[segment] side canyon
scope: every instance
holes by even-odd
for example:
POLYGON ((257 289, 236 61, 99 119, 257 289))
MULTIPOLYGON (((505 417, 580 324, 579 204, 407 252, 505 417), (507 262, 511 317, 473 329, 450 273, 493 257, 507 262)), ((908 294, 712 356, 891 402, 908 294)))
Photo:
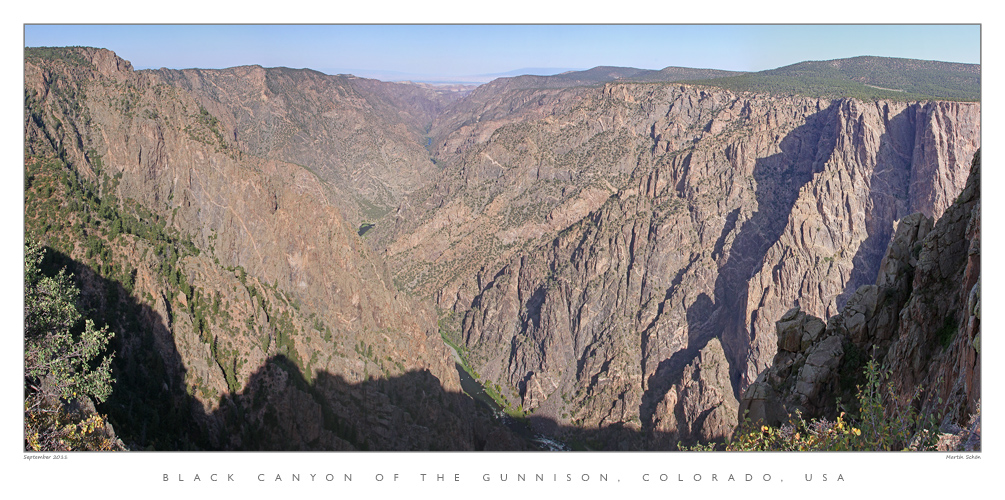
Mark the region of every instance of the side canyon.
POLYGON ((89 308, 114 331, 116 392, 97 410, 108 415, 121 439, 132 449, 528 449, 532 447, 462 392, 454 357, 512 413, 537 431, 590 449, 647 450, 728 440, 746 409, 769 421, 796 407, 829 416, 838 390, 820 391, 822 374, 806 400, 790 394, 779 365, 812 356, 818 342, 880 350, 899 375, 902 396, 941 373, 939 394, 954 402, 954 423, 963 425, 979 400, 979 357, 963 364, 944 361, 970 356, 979 321, 979 185, 970 174, 981 136, 980 102, 868 100, 745 92, 689 81, 710 75, 666 70, 676 81, 577 80, 564 76, 503 78, 479 87, 441 88, 282 68, 242 67, 219 70, 139 70, 105 49, 25 49, 25 233, 44 242, 55 263, 72 267, 89 308), (923 329, 919 345, 867 337, 860 326, 893 322, 902 330, 923 329), (937 331, 950 314, 962 333, 941 347, 937 331), (940 304, 934 309, 917 304, 923 295, 940 304), (926 367, 898 365, 922 357, 926 367), (862 320, 849 312, 867 307, 862 320))

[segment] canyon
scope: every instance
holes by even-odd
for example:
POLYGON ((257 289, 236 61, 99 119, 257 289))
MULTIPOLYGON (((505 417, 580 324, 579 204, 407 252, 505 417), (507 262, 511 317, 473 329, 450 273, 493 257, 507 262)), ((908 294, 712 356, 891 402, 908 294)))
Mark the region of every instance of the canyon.
MULTIPOLYGON (((672 68, 636 80, 616 71, 501 79, 478 87, 441 88, 282 68, 140 70, 104 48, 25 49, 26 234, 43 240, 60 263, 74 267, 89 306, 116 332, 114 370, 119 386, 103 407, 120 436, 133 449, 528 449, 532 447, 462 392, 451 343, 465 368, 511 413, 538 431, 587 449, 648 450, 729 440, 745 410, 760 408, 761 418, 782 413, 765 385, 785 355, 815 348, 785 344, 782 331, 833 331, 830 320, 898 278, 889 253, 922 242, 922 230, 957 212, 971 214, 976 187, 966 188, 972 160, 981 146, 979 101, 872 99, 742 91, 711 83, 730 74, 672 68), (972 205, 953 210, 957 198, 972 205)), ((973 293, 979 270, 947 271, 941 285, 961 296, 973 293)), ((946 314, 970 303, 961 299, 915 314, 930 338, 946 314)), ((976 412, 972 361, 967 384, 956 404, 956 423, 976 412)), ((935 350, 926 336, 919 346, 882 344, 893 360, 935 350)), ((960 221, 944 247, 979 241, 979 214, 975 233, 960 221)), ((908 395, 930 372, 895 367, 908 395)), ((926 242, 909 267, 936 266, 941 254, 926 242)), ((945 356, 974 357, 962 340, 954 340, 945 356)), ((874 343, 849 333, 864 353, 874 343)), ((823 416, 834 408, 814 399, 823 416)))

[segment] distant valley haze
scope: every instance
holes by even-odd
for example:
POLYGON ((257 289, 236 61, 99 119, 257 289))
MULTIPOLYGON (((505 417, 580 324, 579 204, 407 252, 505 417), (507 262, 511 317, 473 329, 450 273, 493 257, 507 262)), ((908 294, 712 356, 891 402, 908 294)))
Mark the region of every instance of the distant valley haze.
MULTIPOLYGON (((654 70, 628 66, 594 66, 587 70, 497 78, 478 87, 398 83, 282 66, 247 64, 218 69, 139 69, 104 47, 32 47, 24 49, 24 239, 77 277, 84 306, 115 334, 109 346, 116 380, 94 388, 95 403, 115 429, 96 447, 124 449, 315 450, 515 450, 544 449, 670 450, 694 444, 725 446, 747 410, 774 427, 788 410, 810 418, 836 418, 835 400, 850 401, 867 352, 877 347, 907 392, 942 372, 967 388, 979 387, 979 368, 972 364, 979 321, 969 303, 979 297, 976 249, 936 242, 974 240, 980 126, 980 65, 872 56, 801 62, 754 73, 673 65, 654 70), (953 269, 951 279, 925 274, 930 269, 953 269), (495 417, 501 411, 526 423, 523 427, 495 417), (482 391, 495 407, 474 406, 482 391), (923 358, 926 369, 900 363, 923 358)), ((979 393, 953 391, 951 383, 924 405, 962 408, 951 423, 965 430, 979 410, 979 393)), ((32 449, 53 449, 59 439, 45 427, 46 441, 25 442, 32 449)), ((24 359, 37 350, 29 337, 24 359)))
POLYGON ((344 73, 387 81, 403 81, 483 83, 495 78, 525 74, 546 75, 605 66, 658 70, 667 67, 701 68, 745 72, 769 70, 805 61, 833 60, 866 55, 976 64, 980 62, 980 25, 38 25, 24 25, 24 46, 85 46, 107 48, 132 63, 135 69, 225 68, 248 65, 312 69, 330 74, 344 73))
POLYGON ((995 381, 994 345, 982 335, 982 318, 995 328, 996 273, 995 249, 998 173, 994 103, 999 31, 991 2, 887 2, 576 2, 435 0, 431 2, 76 2, 14 3, 15 75, 6 94, 23 103, 14 137, 21 172, 8 172, 7 213, 7 316, 23 315, 21 345, 8 346, 7 369, 23 368, 22 385, 8 375, 8 448, 21 449, 12 476, 20 484, 73 495, 154 490, 171 497, 226 488, 229 495, 443 496, 462 491, 479 497, 544 496, 843 496, 850 491, 897 491, 908 498, 951 497, 964 485, 989 485, 1002 461, 980 434, 984 416, 997 429, 994 405, 983 415, 983 374, 995 381), (91 352, 67 371, 57 344, 91 352), (58 300, 39 300, 55 286, 58 300))
POLYGON ((310 68, 330 75, 341 74, 349 74, 360 77, 375 79, 388 82, 396 82, 409 81, 418 83, 441 84, 483 84, 497 78, 527 75, 549 76, 571 71, 580 71, 587 68, 524 68, 502 72, 481 74, 452 74, 413 72, 407 72, 377 69, 310 68))
POLYGON ((23 238, 25 311, 23 378, 25 450, 77 449, 283 451, 784 450, 979 449, 981 417, 981 183, 982 105, 981 25, 24 25, 22 131, 23 177, 12 182, 23 238), (55 285, 80 321, 93 321, 96 355, 72 372, 51 372, 47 339, 79 343, 74 329, 34 321, 51 316, 40 296, 55 285), (879 377, 890 378, 883 396, 861 389, 879 377), (813 428, 838 432, 836 440, 815 440, 813 428), (67 434, 79 422, 89 434, 67 434))

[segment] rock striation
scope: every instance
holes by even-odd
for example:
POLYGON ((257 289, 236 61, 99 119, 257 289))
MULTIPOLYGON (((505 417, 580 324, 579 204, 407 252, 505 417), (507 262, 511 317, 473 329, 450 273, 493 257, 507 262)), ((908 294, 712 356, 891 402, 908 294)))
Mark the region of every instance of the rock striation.
POLYGON ((734 396, 729 374, 728 362, 718 339, 712 339, 684 369, 681 380, 672 387, 657 405, 653 419, 653 433, 661 438, 654 444, 660 448, 670 448, 680 443, 688 445, 728 441, 738 423, 737 417, 738 401, 734 396), (673 437, 677 438, 677 442, 667 441, 673 437))
MULTIPOLYGON (((736 423, 738 399, 778 355, 807 372, 798 403, 826 408, 832 360, 852 344, 817 346, 835 331, 817 318, 855 309, 845 327, 853 344, 872 321, 903 322, 885 313, 883 289, 909 290, 903 266, 953 268, 932 256, 959 243, 948 238, 917 249, 918 263, 883 257, 897 230, 930 233, 928 219, 962 216, 948 208, 965 187, 967 163, 980 145, 980 103, 875 101, 761 94, 679 83, 581 80, 582 74, 547 80, 518 78, 456 91, 281 68, 133 71, 129 63, 102 49, 26 49, 25 108, 26 190, 26 226, 49 237, 50 246, 77 263, 98 311, 129 309, 136 322, 120 320, 123 380, 133 381, 115 429, 142 447, 337 449, 469 449, 513 446, 519 440, 481 417, 461 392, 451 353, 441 338, 456 344, 465 363, 511 407, 546 427, 605 449, 645 449, 727 439, 736 423), (165 430, 195 420, 198 433, 157 441, 146 436, 137 401, 187 409, 162 420, 165 430)), ((945 394, 972 391, 962 370, 938 372, 945 394)), ((886 348, 911 360, 934 356, 932 346, 890 343, 886 348)), ((926 307, 923 301, 908 313, 928 322, 956 305, 926 307)), ((906 391, 934 374, 918 367, 902 367, 906 391)), ((961 311, 944 329, 976 329, 961 311)), ((897 251, 914 255, 914 239, 897 251)))
POLYGON ((345 75, 325 75, 317 71, 244 66, 219 70, 190 69, 184 70, 144 70, 137 75, 153 84, 166 83, 189 94, 216 120, 220 139, 245 154, 304 166, 338 194, 331 201, 339 206, 350 225, 376 221, 393 208, 401 197, 422 185, 437 170, 424 146, 429 142, 426 132, 434 118, 451 102, 465 95, 465 90, 438 90, 417 85, 388 83, 345 75))
POLYGON ((980 390, 980 153, 974 156, 968 182, 955 201, 933 225, 932 219, 918 212, 901 220, 883 261, 875 284, 860 287, 840 311, 825 322, 794 307, 776 325, 778 351, 771 364, 745 392, 739 407, 740 414, 775 426, 784 422, 797 410, 809 418, 834 418, 839 410, 836 399, 851 403, 866 360, 874 359, 889 371, 893 390, 888 405, 915 405, 924 414, 940 415, 942 428, 954 434, 979 424, 980 390))
MULTIPOLYGON (((472 402, 463 396, 451 354, 440 338, 432 308, 394 289, 384 263, 370 251, 340 207, 344 189, 290 160, 304 159, 303 136, 279 134, 285 119, 300 116, 297 107, 267 104, 271 99, 293 99, 269 89, 271 79, 288 83, 287 71, 246 68, 212 72, 134 72, 128 62, 103 49, 73 48, 42 57, 28 51, 25 62, 25 101, 26 175, 34 179, 26 193, 26 226, 37 231, 68 260, 77 263, 85 295, 118 333, 116 376, 123 383, 106 407, 120 434, 132 447, 240 449, 470 449, 487 446, 484 436, 497 430, 480 420, 472 402), (259 136, 244 127, 256 120, 275 124, 278 136, 259 136), (65 222, 48 220, 51 207, 65 215, 65 222), (166 409, 161 416, 142 415, 146 407, 166 409), (159 420, 163 434, 152 436, 159 420)), ((345 79, 309 74, 304 78, 341 98, 294 101, 347 108, 368 106, 366 99, 340 96, 352 88, 345 79)), ((320 136, 334 142, 354 121, 346 118, 330 136, 323 126, 320 136)), ((327 163, 332 177, 346 164, 327 163)), ((390 177, 409 182, 402 172, 390 177)))
POLYGON ((512 405, 577 429, 624 429, 617 437, 603 437, 615 447, 646 448, 664 440, 653 422, 669 422, 669 406, 661 403, 695 357, 713 339, 719 339, 728 364, 735 398, 770 364, 776 353, 775 321, 793 307, 823 318, 837 313, 861 285, 874 281, 896 221, 917 210, 938 218, 964 186, 966 176, 962 169, 979 145, 979 103, 902 103, 743 94, 699 86, 613 83, 598 87, 512 90, 496 95, 478 94, 484 105, 464 116, 444 115, 438 160, 444 164, 444 175, 431 187, 409 196, 399 209, 393 231, 384 234, 385 250, 399 286, 435 297, 438 307, 451 312, 458 341, 465 345, 476 371, 500 386, 512 405))

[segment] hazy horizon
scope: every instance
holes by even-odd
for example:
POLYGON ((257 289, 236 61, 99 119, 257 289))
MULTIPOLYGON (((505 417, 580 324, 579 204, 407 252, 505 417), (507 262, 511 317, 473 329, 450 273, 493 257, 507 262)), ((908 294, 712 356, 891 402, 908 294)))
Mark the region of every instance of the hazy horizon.
POLYGON ((760 71, 811 60, 832 60, 866 55, 976 64, 980 63, 980 25, 124 25, 24 25, 24 46, 90 46, 110 49, 138 69, 185 68, 214 69, 256 64, 267 67, 307 68, 330 74, 345 73, 382 80, 480 83, 502 76, 521 74, 553 74, 602 66, 615 66, 657 70, 671 66, 738 71, 760 71))

